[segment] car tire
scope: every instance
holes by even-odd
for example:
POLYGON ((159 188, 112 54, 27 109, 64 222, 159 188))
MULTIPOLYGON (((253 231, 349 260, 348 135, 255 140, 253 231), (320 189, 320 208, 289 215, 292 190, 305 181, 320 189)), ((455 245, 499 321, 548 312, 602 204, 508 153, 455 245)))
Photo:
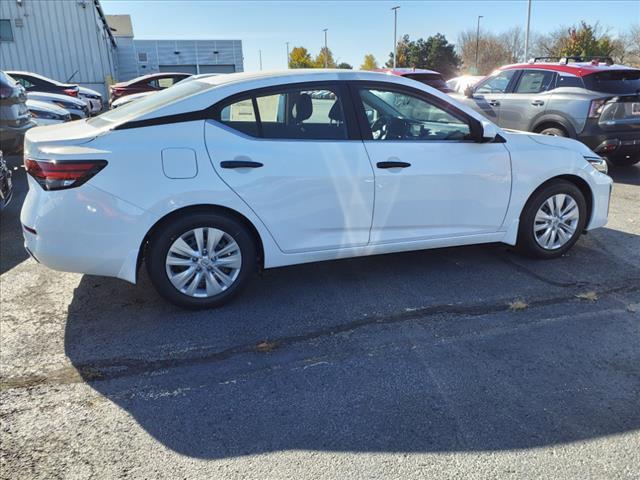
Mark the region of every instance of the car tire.
POLYGON ((556 127, 550 127, 540 130, 538 133, 545 135, 555 136, 562 137, 568 137, 568 135, 566 131, 560 128, 556 127))
POLYGON ((564 180, 555 180, 545 185, 532 194, 521 213, 520 220, 517 247, 521 252, 529 256, 542 259, 551 259, 560 257, 574 245, 584 230, 586 222, 587 206, 583 193, 574 184, 564 180), (563 199, 562 205, 557 204, 563 199))
POLYGON ((146 266, 152 283, 162 297, 180 307, 191 309, 200 309, 218 307, 228 302, 244 288, 257 267, 257 248, 253 237, 248 228, 241 222, 226 214, 201 212, 189 214, 165 223, 152 234, 145 257, 146 266))
POLYGON ((640 162, 640 155, 632 155, 628 156, 615 156, 607 157, 606 159, 611 166, 620 167, 625 167, 634 165, 640 162))

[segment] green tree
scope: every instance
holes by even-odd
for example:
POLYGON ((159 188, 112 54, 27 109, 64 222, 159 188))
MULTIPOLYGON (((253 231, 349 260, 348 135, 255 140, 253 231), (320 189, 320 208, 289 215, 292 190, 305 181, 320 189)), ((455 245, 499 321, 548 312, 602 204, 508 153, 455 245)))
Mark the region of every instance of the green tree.
POLYGON ((339 69, 353 69, 352 65, 349 64, 345 62, 342 62, 337 65, 338 70, 339 69))
POLYGON ((553 33, 542 39, 542 45, 545 55, 563 57, 571 56, 594 57, 605 57, 610 56, 616 51, 616 43, 607 33, 603 32, 598 23, 590 25, 583 20, 579 25, 561 29, 553 33))
POLYGON ((325 57, 326 59, 327 68, 336 68, 337 66, 332 53, 329 48, 322 47, 319 53, 316 57, 313 63, 315 68, 325 68, 325 57))
POLYGON ((309 53, 307 49, 303 47, 295 47, 290 51, 289 62, 289 68, 295 69, 296 68, 313 68, 314 64, 309 53))
POLYGON ((373 54, 368 54, 366 55, 365 55, 363 63, 360 67, 361 70, 374 70, 378 68, 379 68, 377 61, 374 56, 373 54))
MULTIPOLYGON (((449 43, 444 35, 438 33, 429 37, 425 40, 421 38, 415 41, 410 40, 409 35, 404 35, 398 43, 397 48, 398 55, 396 64, 398 67, 421 68, 434 70, 440 72, 446 79, 455 76, 461 61, 456 53, 454 45, 449 43)), ((393 51, 386 65, 390 68, 393 64, 393 51)))

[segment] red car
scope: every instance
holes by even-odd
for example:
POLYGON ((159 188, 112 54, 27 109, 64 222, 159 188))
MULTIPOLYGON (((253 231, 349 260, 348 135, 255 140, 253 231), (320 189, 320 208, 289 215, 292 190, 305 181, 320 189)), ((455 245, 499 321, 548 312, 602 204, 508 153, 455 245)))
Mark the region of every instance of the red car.
POLYGON ((128 81, 115 84, 110 88, 111 102, 116 99, 127 95, 150 91, 157 91, 165 89, 182 80, 191 76, 191 74, 183 73, 158 73, 141 76, 128 81))
POLYGON ((395 69, 389 68, 379 69, 375 71, 406 77, 415 80, 430 86, 444 93, 452 93, 453 91, 446 83, 442 75, 438 72, 425 69, 407 68, 397 68, 395 69))

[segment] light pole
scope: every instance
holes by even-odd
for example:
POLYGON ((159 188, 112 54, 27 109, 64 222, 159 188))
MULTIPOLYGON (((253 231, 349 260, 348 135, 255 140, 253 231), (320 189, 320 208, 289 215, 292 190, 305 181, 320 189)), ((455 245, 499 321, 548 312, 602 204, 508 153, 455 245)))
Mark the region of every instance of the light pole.
POLYGON ((529 41, 530 31, 531 8, 532 0, 528 0, 528 6, 527 25, 525 35, 524 57, 524 61, 527 62, 528 60, 529 41))
POLYGON ((397 62, 396 60, 397 54, 397 11, 400 7, 401 6, 397 6, 390 9, 394 11, 394 34, 393 55, 393 67, 395 70, 397 62))
POLYGON ((324 30, 323 28, 324 36, 324 69, 328 68, 328 57, 327 38, 327 33, 328 29, 326 27, 324 30))
POLYGON ((287 69, 291 68, 290 67, 290 55, 289 46, 289 42, 285 42, 286 44, 287 57, 287 61, 286 66, 287 64, 287 69))
POLYGON ((477 28, 476 43, 475 62, 476 76, 478 73, 478 64, 479 44, 480 19, 484 17, 483 16, 479 15, 477 19, 477 28))
POLYGON ((259 68, 261 72, 262 69, 262 52, 260 48, 259 53, 259 68))

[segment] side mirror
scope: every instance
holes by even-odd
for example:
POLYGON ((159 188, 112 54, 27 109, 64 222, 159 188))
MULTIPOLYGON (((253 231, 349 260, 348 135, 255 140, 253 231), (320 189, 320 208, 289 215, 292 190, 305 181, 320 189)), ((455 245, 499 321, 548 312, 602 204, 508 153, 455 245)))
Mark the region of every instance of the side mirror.
POLYGON ((474 90, 472 86, 470 85, 466 87, 464 91, 464 95, 468 98, 473 98, 474 90))
POLYGON ((482 122, 483 133, 482 134, 482 140, 485 142, 494 140, 498 134, 498 131, 496 127, 493 123, 486 122, 482 122))

